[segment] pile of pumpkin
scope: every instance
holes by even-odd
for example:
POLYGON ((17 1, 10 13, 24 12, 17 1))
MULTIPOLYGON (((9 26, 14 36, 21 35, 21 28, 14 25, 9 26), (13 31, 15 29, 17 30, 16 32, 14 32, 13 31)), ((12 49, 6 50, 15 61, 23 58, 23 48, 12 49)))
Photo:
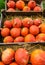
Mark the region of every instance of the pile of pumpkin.
POLYGON ((2 61, 0 61, 0 65, 8 65, 6 64, 10 65, 45 65, 45 51, 44 51, 41 49, 39 49, 33 50, 31 54, 29 54, 27 50, 23 48, 20 48, 15 51, 13 49, 9 48, 5 49, 7 50, 4 50, 1 57, 2 61), (28 64, 28 63, 29 63, 30 64, 28 64))
POLYGON ((39 18, 33 20, 32 18, 27 17, 21 20, 20 18, 15 18, 11 20, 6 20, 4 21, 4 25, 2 29, 1 30, 1 35, 4 39, 3 40, 4 43, 10 43, 15 42, 13 43, 18 42, 44 42, 45 40, 45 23, 42 23, 42 20, 39 18))
MULTIPOLYGON (((17 10, 15 9, 20 10, 26 12, 30 12, 31 10, 35 12, 39 12, 43 9, 38 5, 37 4, 35 1, 36 0, 29 0, 28 4, 27 2, 26 4, 23 0, 19 0, 15 2, 14 0, 9 0, 7 3, 7 8, 8 10, 6 11, 11 12, 15 12, 17 10)), ((26 1, 27 0, 25 0, 25 1, 26 1)))

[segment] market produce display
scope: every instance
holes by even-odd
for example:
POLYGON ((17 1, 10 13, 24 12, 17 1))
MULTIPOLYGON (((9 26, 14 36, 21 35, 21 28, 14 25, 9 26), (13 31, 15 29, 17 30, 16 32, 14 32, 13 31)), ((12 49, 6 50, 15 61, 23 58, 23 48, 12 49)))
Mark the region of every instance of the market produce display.
POLYGON ((41 1, 40 0, 40 5, 37 0, 7 0, 5 5, 6 7, 5 6, 6 11, 2 11, 2 14, 1 19, 2 17, 0 32, 0 37, 1 41, 0 46, 0 65, 45 65, 45 26, 44 19, 42 18, 45 18, 41 16, 43 16, 42 13, 41 1))
POLYGON ((26 17, 22 19, 18 18, 20 17, 16 17, 10 20, 9 19, 5 20, 3 24, 3 28, 1 30, 1 35, 3 39, 3 42, 6 43, 11 43, 14 42, 12 43, 19 42, 45 42, 45 23, 42 23, 42 19, 38 18, 33 19, 29 17, 26 17))
POLYGON ((37 49, 33 50, 30 54, 26 49, 22 48, 18 48, 15 52, 12 48, 6 48, 2 53, 1 60, 3 61, 0 61, 0 65, 8 65, 6 64, 11 65, 38 65, 36 64, 41 65, 45 65, 45 51, 41 49, 37 49), (35 63, 35 61, 36 61, 36 62, 35 63))
POLYGON ((28 12, 32 11, 37 12, 41 12, 42 10, 41 6, 38 4, 37 4, 35 0, 29 0, 26 4, 26 1, 20 0, 16 1, 12 0, 8 0, 7 5, 6 3, 7 8, 7 12, 12 12, 19 11, 28 12))

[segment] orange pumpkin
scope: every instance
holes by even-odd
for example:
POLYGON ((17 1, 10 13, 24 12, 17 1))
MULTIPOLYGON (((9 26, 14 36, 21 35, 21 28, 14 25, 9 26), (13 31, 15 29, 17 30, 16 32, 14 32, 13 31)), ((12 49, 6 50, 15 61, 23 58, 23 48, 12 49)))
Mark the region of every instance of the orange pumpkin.
POLYGON ((10 8, 6 11, 9 12, 15 12, 15 9, 11 8, 10 8))
POLYGON ((35 42, 35 37, 31 34, 29 34, 25 36, 24 42, 35 42))
POLYGON ((31 61, 32 65, 45 65, 45 51, 41 50, 42 49, 38 49, 34 50, 31 54, 31 61))
POLYGON ((43 42, 45 41, 45 34, 41 33, 36 36, 36 41, 43 42))
POLYGON ((29 58, 28 51, 23 48, 19 48, 16 52, 15 54, 15 58, 16 62, 20 65, 26 65, 28 62, 29 58))
POLYGON ((7 20, 5 21, 4 22, 4 27, 11 28, 12 26, 12 25, 11 21, 7 20))
POLYGON ((10 31, 10 29, 8 28, 3 28, 1 31, 2 38, 3 37, 5 37, 9 35, 10 31))
POLYGON ((12 0, 13 1, 9 0, 7 4, 7 7, 10 8, 14 8, 15 6, 15 2, 12 0))
POLYGON ((36 35, 39 33, 39 27, 35 25, 32 25, 29 30, 31 34, 36 35))
POLYGON ((20 36, 18 38, 17 36, 14 40, 14 42, 24 42, 24 37, 20 36))
POLYGON ((23 19, 22 22, 24 27, 31 27, 29 26, 33 25, 33 20, 30 18, 27 17, 23 19))
POLYGON ((40 6, 36 6, 34 9, 35 12, 41 12, 41 10, 42 10, 40 6))
POLYGON ((14 38, 20 36, 20 28, 12 28, 10 32, 11 36, 14 38))
POLYGON ((16 2, 16 8, 20 9, 21 11, 23 9, 25 5, 24 1, 20 0, 16 2))
POLYGON ((6 36, 3 41, 4 43, 8 44, 9 42, 9 44, 13 42, 13 38, 10 36, 6 36))
POLYGON ((36 2, 32 0, 28 2, 28 7, 31 7, 29 8, 34 9, 36 5, 36 2))
POLYGON ((15 62, 13 62, 8 65, 19 65, 15 62))
POLYGON ((24 13, 25 12, 29 12, 30 11, 30 7, 26 6, 23 8, 24 13))
POLYGON ((2 60, 5 64, 9 64, 13 61, 15 53, 13 49, 9 48, 7 48, 7 49, 3 51, 2 56, 2 60))
POLYGON ((28 29, 29 28, 26 27, 22 28, 21 33, 22 36, 26 36, 28 33, 28 29))
POLYGON ((34 25, 35 25, 39 26, 42 22, 40 18, 39 20, 38 18, 34 20, 34 25))
POLYGON ((12 22, 14 28, 18 28, 22 26, 22 21, 18 18, 14 18, 12 22))
POLYGON ((43 33, 45 33, 45 23, 41 23, 43 24, 40 24, 39 29, 40 27, 40 32, 43 33))

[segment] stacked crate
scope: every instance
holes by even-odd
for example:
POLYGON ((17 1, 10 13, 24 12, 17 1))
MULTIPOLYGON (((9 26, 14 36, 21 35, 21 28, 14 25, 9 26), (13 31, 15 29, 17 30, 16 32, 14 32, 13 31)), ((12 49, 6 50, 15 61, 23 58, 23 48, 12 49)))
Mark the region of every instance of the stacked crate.
MULTIPOLYGON (((12 41, 9 40, 11 38, 9 37, 8 41, 6 40, 6 37, 5 34, 3 34, 3 31, 2 34, 0 34, 0 50, 2 54, 2 51, 4 51, 6 48, 11 48, 14 49, 16 51, 17 49, 22 48, 26 49, 29 52, 30 55, 32 51, 34 51, 35 49, 42 49, 45 50, 45 36, 44 36, 44 40, 39 40, 37 41, 35 40, 34 41, 32 39, 33 36, 28 38, 30 38, 30 40, 26 40, 26 41, 24 40, 25 38, 28 34, 31 34, 34 35, 34 38, 36 38, 37 35, 38 35, 38 34, 36 35, 31 33, 31 32, 29 32, 29 29, 30 27, 23 25, 22 22, 21 23, 22 25, 19 25, 18 23, 20 22, 20 20, 22 21, 27 18, 27 19, 31 19, 31 22, 30 23, 32 23, 32 20, 33 20, 33 24, 31 24, 36 26, 37 25, 38 28, 38 25, 37 24, 34 24, 34 21, 35 19, 40 19, 42 21, 39 25, 43 23, 45 23, 45 14, 43 10, 43 6, 42 5, 43 4, 43 1, 42 0, 39 1, 39 0, 34 0, 36 2, 36 6, 33 6, 35 7, 38 6, 40 9, 37 11, 38 8, 34 10, 34 8, 32 9, 30 7, 28 7, 30 5, 28 4, 29 3, 29 0, 7 0, 5 1, 5 10, 2 10, 2 13, 1 13, 1 25, 0 25, 1 28, 0 28, 1 29, 0 31, 2 31, 4 28, 9 28, 10 30, 11 31, 12 28, 15 28, 15 29, 18 28, 19 29, 20 28, 21 31, 24 27, 28 29, 28 33, 26 35, 23 34, 23 35, 20 33, 20 35, 17 36, 13 36, 16 34, 13 35, 13 33, 12 34, 9 32, 9 35, 6 36, 12 36, 12 38, 11 37, 12 41), (10 25, 9 26, 5 26, 5 24, 4 25, 5 21, 10 21, 11 22, 15 20, 16 21, 15 19, 17 18, 17 19, 20 19, 17 24, 18 26, 15 25, 15 26, 12 26, 10 27, 10 25), (21 4, 19 5, 16 4, 18 2, 18 4, 20 3, 18 1, 23 1, 22 9, 20 9, 20 6, 21 4), (13 5, 15 4, 15 6, 11 6, 9 3, 10 1, 12 1, 16 3, 13 3, 13 5), (17 37, 23 37, 18 39, 16 39, 17 37), (25 10, 25 8, 24 7, 26 7, 27 9, 25 10), (15 42, 14 42, 14 39, 15 39, 15 42), (9 7, 12 7, 12 8, 9 7), (12 9, 12 8, 14 8, 12 9), (18 26, 20 26, 18 27, 18 26), (20 40, 20 39, 22 39, 20 40), (8 4, 7 3, 8 3, 8 4), (24 8, 24 9, 23 9, 24 8), (6 40, 6 41, 5 40, 6 40), (8 42, 9 41, 9 42, 8 42)), ((40 33, 43 33, 39 31, 39 35, 40 33)), ((33 1, 33 0, 30 0, 30 1, 33 1)), ((7 34, 7 31, 5 32, 7 34)), ((17 32, 17 35, 19 32, 17 32)), ((32 64, 29 62, 29 64, 32 64)), ((44 35, 45 35, 45 32, 44 35)), ((14 24, 14 22, 13 23, 14 24)), ((27 39, 29 39, 27 38, 27 39)), ((1 56, 1 54, 0 55, 1 56)), ((21 3, 21 2, 20 2, 21 3)), ((32 2, 33 3, 33 2, 32 2)), ((32 5, 31 5, 32 6, 32 5)), ((26 20, 27 21, 27 20, 26 20)), ((30 21, 30 20, 29 20, 30 21)), ((27 23, 26 23, 27 24, 27 23)), ((40 29, 39 29, 40 30, 40 29)), ((36 30, 37 31, 37 30, 36 30)))

